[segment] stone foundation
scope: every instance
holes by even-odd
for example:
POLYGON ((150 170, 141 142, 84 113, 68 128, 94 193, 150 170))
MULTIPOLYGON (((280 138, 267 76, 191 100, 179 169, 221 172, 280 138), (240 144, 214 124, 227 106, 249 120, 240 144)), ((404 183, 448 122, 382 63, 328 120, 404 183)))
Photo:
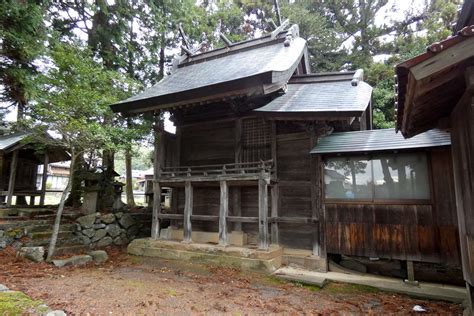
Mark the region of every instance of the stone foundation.
POLYGON ((273 246, 267 251, 242 247, 230 246, 225 247, 214 245, 194 243, 187 243, 165 240, 153 240, 148 238, 146 239, 136 239, 131 242, 128 247, 128 253, 134 255, 152 257, 157 257, 165 259, 185 260, 231 266, 245 270, 256 270, 264 272, 272 272, 279 268, 282 264, 281 260, 283 252, 281 247, 273 246))
POLYGON ((282 264, 288 266, 294 266, 306 269, 313 271, 324 272, 328 272, 328 267, 327 260, 321 258, 317 256, 314 256, 310 250, 293 249, 289 248, 285 248, 283 253, 282 260, 282 264))
POLYGON ((117 213, 107 213, 103 214, 99 213, 95 213, 77 218, 76 222, 77 230, 76 234, 81 240, 83 244, 91 247, 91 248, 108 246, 113 244, 116 245, 123 245, 127 244, 136 237, 140 230, 140 226, 130 214, 121 212, 117 213))
MULTIPOLYGON (((192 231, 191 238, 193 242, 198 243, 210 243, 219 244, 219 237, 218 233, 212 232, 196 231, 192 231)), ((182 229, 178 229, 172 226, 161 230, 160 233, 160 238, 166 240, 182 241, 184 238, 184 233, 182 229)), ((247 234, 241 231, 233 231, 228 234, 228 241, 229 245, 239 246, 243 246, 247 244, 247 234)))

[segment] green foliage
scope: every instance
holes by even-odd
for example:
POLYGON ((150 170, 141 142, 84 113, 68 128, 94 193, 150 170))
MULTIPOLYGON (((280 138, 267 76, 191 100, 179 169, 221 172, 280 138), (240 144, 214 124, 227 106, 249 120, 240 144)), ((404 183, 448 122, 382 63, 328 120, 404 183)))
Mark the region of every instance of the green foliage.
POLYGON ((33 87, 32 81, 37 69, 34 61, 39 57, 42 52, 45 35, 43 20, 43 8, 34 1, 0 1, 0 85, 4 87, 0 97, 1 102, 20 107, 20 113, 24 111, 30 97, 31 91, 33 87))
POLYGON ((343 41, 339 36, 337 28, 330 26, 329 21, 319 12, 312 7, 308 1, 295 1, 293 4, 288 3, 282 4, 281 12, 284 17, 290 19, 291 23, 298 24, 300 31, 300 36, 307 40, 308 48, 310 55, 310 63, 313 72, 334 71, 341 69, 342 65, 342 58, 345 52, 339 49, 343 41))
POLYGON ((395 76, 394 67, 384 63, 373 63, 367 71, 366 81, 374 87, 372 98, 373 110, 373 122, 374 128, 389 128, 394 127, 395 123, 394 98, 395 98, 393 77, 395 76))
POLYGON ((12 315, 35 314, 42 314, 47 312, 48 308, 44 306, 42 301, 34 300, 25 294, 21 292, 15 291, 11 291, 7 292, 0 292, 0 315, 12 315))
POLYGON ((108 124, 104 124, 104 118, 110 111, 109 105, 125 98, 137 90, 137 83, 114 71, 105 70, 103 66, 92 59, 90 52, 79 43, 68 44, 58 42, 51 49, 49 53, 53 64, 51 68, 37 79, 37 91, 35 95, 35 102, 32 112, 31 127, 38 131, 36 137, 41 137, 44 142, 52 141, 49 137, 43 137, 49 131, 58 135, 53 142, 61 144, 76 154, 103 149, 115 149, 128 139, 128 131, 108 124))

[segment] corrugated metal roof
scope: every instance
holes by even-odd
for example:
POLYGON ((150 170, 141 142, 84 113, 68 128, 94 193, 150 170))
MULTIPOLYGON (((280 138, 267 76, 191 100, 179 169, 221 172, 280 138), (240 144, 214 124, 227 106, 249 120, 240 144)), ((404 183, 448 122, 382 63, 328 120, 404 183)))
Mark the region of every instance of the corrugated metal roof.
MULTIPOLYGON (((306 41, 298 37, 292 40, 291 45, 287 46, 283 44, 282 39, 277 39, 264 45, 252 47, 245 50, 229 51, 228 54, 221 54, 211 59, 187 65, 181 66, 172 74, 153 86, 140 93, 112 106, 113 108, 125 103, 130 103, 205 87, 208 89, 214 85, 266 73, 272 73, 272 83, 281 82, 286 82, 291 74, 290 72, 287 78, 281 78, 279 75, 295 68, 302 56, 306 46, 306 41)), ((209 90, 210 95, 213 90, 209 90)))
POLYGON ((15 145, 19 143, 31 133, 28 132, 15 132, 17 133, 12 133, 14 134, 0 136, 0 150, 6 150, 15 145))
POLYGON ((324 81, 323 75, 318 77, 319 82, 297 83, 290 83, 285 94, 278 97, 266 105, 255 110, 259 112, 275 113, 298 113, 319 112, 323 113, 338 112, 361 112, 365 111, 371 99, 372 87, 364 82, 360 82, 355 86, 351 85, 352 76, 348 76, 344 73, 341 73, 343 80, 339 81, 333 81, 328 77, 328 81, 324 81))
POLYGON ((420 148, 446 146, 451 145, 451 139, 449 133, 436 129, 431 130, 420 134, 409 139, 405 139, 401 133, 396 133, 394 128, 387 129, 360 131, 339 133, 335 133, 325 137, 320 140, 316 147, 310 151, 314 154, 335 153, 364 152, 411 149, 420 148))

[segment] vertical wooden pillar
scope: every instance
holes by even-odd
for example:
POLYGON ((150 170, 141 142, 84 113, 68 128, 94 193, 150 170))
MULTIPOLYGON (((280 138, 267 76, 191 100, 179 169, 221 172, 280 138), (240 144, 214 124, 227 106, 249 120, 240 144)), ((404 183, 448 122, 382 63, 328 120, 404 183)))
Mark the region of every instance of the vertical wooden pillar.
POLYGON ((8 188, 7 199, 7 204, 6 202, 7 207, 11 207, 14 191, 16 179, 16 173, 18 161, 19 150, 14 150, 10 167, 10 175, 8 188))
MULTIPOLYGON (((277 184, 276 184, 271 187, 271 217, 275 219, 278 218, 279 206, 279 189, 277 184)), ((279 229, 278 222, 274 220, 271 224, 271 242, 274 246, 279 244, 279 229)))
POLYGON ((258 199, 259 221, 259 243, 258 248, 264 250, 268 250, 268 186, 266 182, 263 177, 258 180, 258 199))
POLYGON ((155 113, 154 140, 154 162, 153 166, 154 170, 153 193, 153 207, 152 224, 151 239, 158 239, 160 236, 160 221, 159 216, 161 212, 161 187, 160 183, 161 173, 162 164, 165 153, 164 139, 163 130, 164 126, 159 113, 155 113))
MULTIPOLYGON (((276 122, 272 120, 271 125, 271 155, 273 162, 273 175, 275 179, 278 179, 277 156, 277 138, 276 140, 277 135, 276 122)), ((276 219, 278 217, 280 201, 279 196, 279 189, 278 184, 274 184, 271 188, 271 217, 276 219)), ((271 243, 275 245, 279 245, 279 224, 276 220, 271 223, 271 243)))
MULTIPOLYGON (((242 213, 241 198, 242 188, 236 186, 232 188, 232 194, 233 216, 237 216, 240 217, 242 213)), ((240 222, 234 222, 233 226, 233 230, 238 231, 242 231, 242 223, 240 222)))
POLYGON ((44 157, 43 172, 42 177, 41 188, 40 205, 43 206, 45 201, 46 189, 47 180, 48 174, 49 157, 48 153, 45 153, 44 157))
MULTIPOLYGON (((310 157, 311 181, 311 193, 312 219, 314 220, 313 227, 313 255, 325 259, 327 259, 325 233, 325 210, 323 190, 324 184, 324 164, 321 155, 313 155, 310 157)), ((311 136, 310 147, 312 148, 317 144, 317 137, 313 135, 311 136)))
POLYGON ((191 217, 193 210, 193 189, 192 185, 190 181, 186 181, 185 184, 185 195, 184 216, 184 224, 183 222, 184 230, 184 239, 183 241, 188 243, 192 241, 192 232, 191 217))
POLYGON ((226 246, 228 243, 227 219, 229 206, 228 185, 226 181, 220 181, 220 200, 219 223, 219 246, 226 246))
MULTIPOLYGON (((234 143, 235 149, 235 163, 242 162, 242 118, 237 118, 235 125, 235 145, 234 143)), ((231 213, 235 216, 241 216, 241 202, 242 188, 237 186, 232 188, 232 206, 233 212, 231 213)), ((233 227, 234 231, 242 231, 242 222, 234 222, 233 227)))

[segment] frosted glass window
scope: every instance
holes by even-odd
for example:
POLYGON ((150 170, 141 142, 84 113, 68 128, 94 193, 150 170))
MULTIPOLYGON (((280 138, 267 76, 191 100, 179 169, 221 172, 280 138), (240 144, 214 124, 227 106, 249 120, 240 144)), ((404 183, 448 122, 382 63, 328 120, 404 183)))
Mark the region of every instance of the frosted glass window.
POLYGON ((380 155, 374 156, 372 162, 373 166, 374 188, 374 198, 383 200, 406 199, 430 199, 429 181, 427 167, 427 159, 425 154, 389 154, 387 155, 380 155))
POLYGON ((325 166, 325 199, 350 200, 368 200, 372 201, 377 200, 426 200, 430 199, 430 190, 427 157, 424 153, 411 153, 407 154, 383 154, 366 157, 340 157, 327 159, 325 166))
POLYGON ((362 200, 372 199, 372 192, 371 169, 370 161, 365 157, 351 157, 349 158, 332 158, 327 160, 325 171, 325 197, 328 199, 364 199, 362 200))

